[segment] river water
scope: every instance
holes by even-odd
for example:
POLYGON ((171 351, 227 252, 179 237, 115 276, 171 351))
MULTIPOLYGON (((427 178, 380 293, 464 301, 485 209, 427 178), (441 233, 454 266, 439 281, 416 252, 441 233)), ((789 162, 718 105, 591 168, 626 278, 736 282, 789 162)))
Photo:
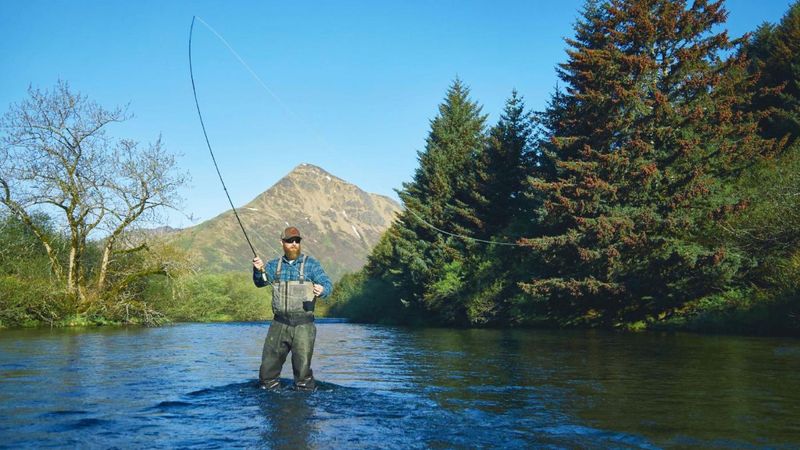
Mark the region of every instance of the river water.
MULTIPOLYGON (((313 366, 321 387, 312 394, 285 389, 272 393, 255 387, 261 348, 268 324, 181 324, 155 328, 113 328, 85 330, 0 330, 0 448, 78 447, 87 448, 469 448, 800 448, 800 340, 680 334, 620 334, 590 331, 412 329, 365 325, 320 320, 313 366)), ((289 387, 292 370, 287 360, 282 381, 289 387)))

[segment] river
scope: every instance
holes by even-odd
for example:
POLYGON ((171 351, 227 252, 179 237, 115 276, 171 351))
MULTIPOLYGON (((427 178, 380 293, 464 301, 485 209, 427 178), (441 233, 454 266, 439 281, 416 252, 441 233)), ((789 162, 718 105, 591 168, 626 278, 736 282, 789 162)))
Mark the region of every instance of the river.
MULTIPOLYGON (((313 365, 320 386, 316 392, 264 391, 255 387, 266 323, 180 324, 154 328, 0 330, 0 448, 76 447, 81 448, 401 448, 800 448, 800 340, 790 339, 648 333, 632 334, 589 331, 409 329, 320 320, 313 365)), ((291 369, 288 360, 282 375, 285 386, 290 385, 291 369)))

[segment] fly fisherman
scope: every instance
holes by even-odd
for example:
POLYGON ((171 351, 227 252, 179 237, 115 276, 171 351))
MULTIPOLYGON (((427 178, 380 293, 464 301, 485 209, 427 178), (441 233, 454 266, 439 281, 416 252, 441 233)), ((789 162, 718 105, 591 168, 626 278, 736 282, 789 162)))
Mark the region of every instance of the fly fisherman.
POLYGON ((256 287, 272 286, 272 308, 274 316, 264 343, 259 376, 260 386, 265 389, 274 389, 280 387, 279 376, 287 355, 291 351, 291 358, 295 388, 303 390, 313 390, 316 386, 310 366, 316 335, 313 310, 317 297, 329 297, 333 288, 332 283, 316 259, 301 253, 301 235, 296 227, 287 227, 281 235, 284 256, 269 261, 266 266, 258 256, 253 259, 253 279, 256 287))

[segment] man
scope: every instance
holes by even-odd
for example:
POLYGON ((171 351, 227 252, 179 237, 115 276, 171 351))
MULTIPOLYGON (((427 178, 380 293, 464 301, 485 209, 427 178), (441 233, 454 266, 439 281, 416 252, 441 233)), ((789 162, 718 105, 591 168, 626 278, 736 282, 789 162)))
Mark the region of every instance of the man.
POLYGON ((301 253, 301 243, 302 238, 298 229, 294 227, 287 227, 280 236, 284 255, 268 262, 265 266, 262 260, 256 256, 253 260, 253 279, 256 287, 272 286, 272 308, 274 316, 264 343, 259 378, 261 388, 274 389, 279 387, 279 374, 290 350, 295 388, 305 390, 313 390, 316 386, 310 366, 316 335, 313 312, 316 298, 329 296, 333 288, 332 283, 316 259, 301 253))

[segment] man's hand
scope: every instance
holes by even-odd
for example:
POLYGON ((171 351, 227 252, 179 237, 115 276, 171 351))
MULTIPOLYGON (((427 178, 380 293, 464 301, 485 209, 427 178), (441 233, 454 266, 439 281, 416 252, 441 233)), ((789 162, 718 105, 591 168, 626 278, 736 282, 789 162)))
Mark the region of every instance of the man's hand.
POLYGON ((254 268, 261 272, 264 272, 264 264, 262 260, 258 257, 257 256, 252 259, 254 268))
POLYGON ((324 288, 322 285, 318 284, 314 284, 313 287, 313 292, 315 296, 319 296, 323 293, 324 289, 324 288))

